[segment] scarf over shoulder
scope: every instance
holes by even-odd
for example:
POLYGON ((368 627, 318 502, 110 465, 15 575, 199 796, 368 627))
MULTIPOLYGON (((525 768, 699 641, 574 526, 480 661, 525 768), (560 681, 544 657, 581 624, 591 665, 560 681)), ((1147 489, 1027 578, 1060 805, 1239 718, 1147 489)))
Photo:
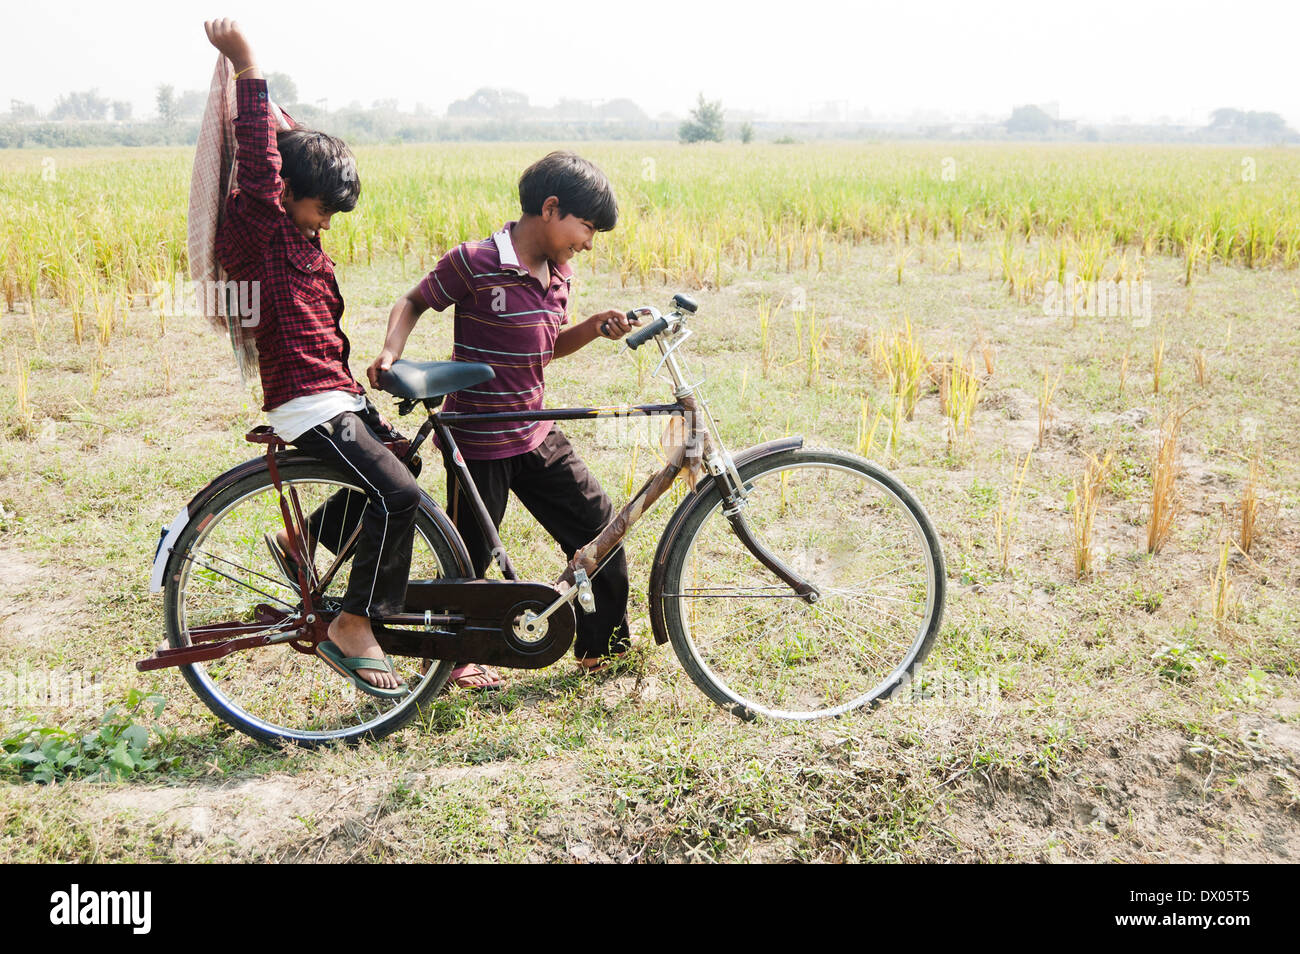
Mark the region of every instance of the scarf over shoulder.
MULTIPOLYGON (((217 231, 229 195, 236 181, 235 166, 236 145, 233 124, 236 114, 236 90, 233 69, 225 56, 219 53, 198 135, 189 196, 187 240, 190 278, 206 290, 209 282, 226 282, 229 278, 214 254, 217 231)), ((239 321, 237 309, 228 308, 225 295, 203 293, 196 297, 206 319, 215 330, 228 334, 244 380, 256 379, 258 373, 256 342, 239 321)), ((281 130, 294 129, 294 121, 272 102, 270 107, 281 130)))

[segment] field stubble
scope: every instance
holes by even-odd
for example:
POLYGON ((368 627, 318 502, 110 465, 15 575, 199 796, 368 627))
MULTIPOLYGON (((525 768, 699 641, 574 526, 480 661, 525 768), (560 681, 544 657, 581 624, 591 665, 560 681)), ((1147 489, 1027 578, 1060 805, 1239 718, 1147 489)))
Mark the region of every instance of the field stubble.
MULTIPOLYGON (((948 204, 907 165, 937 152, 861 148, 863 168, 904 170, 867 192, 886 210, 883 229, 849 236, 818 219, 841 199, 772 202, 826 235, 803 246, 790 230, 743 249, 705 230, 672 245, 655 220, 703 199, 671 172, 679 152, 653 146, 657 181, 639 180, 638 154, 601 146, 590 151, 618 177, 628 227, 597 239, 597 254, 578 262, 581 310, 663 303, 672 291, 704 283, 690 354, 733 448, 794 432, 837 447, 862 447, 897 473, 925 503, 943 538, 950 574, 948 615, 925 682, 904 702, 811 728, 736 724, 697 693, 667 649, 650 645, 643 582, 667 504, 650 516, 629 544, 638 650, 632 665, 603 680, 580 679, 565 665, 517 676, 494 698, 446 697, 429 722, 373 746, 315 753, 266 751, 217 725, 174 673, 138 674, 129 665, 162 639, 160 605, 147 594, 147 565, 160 526, 211 476, 253 455, 241 435, 262 418, 221 340, 185 319, 162 325, 132 293, 160 260, 83 241, 63 266, 39 269, 35 310, 20 288, 0 323, 9 393, 0 440, 0 670, 47 667, 101 674, 110 700, 137 686, 167 698, 153 750, 178 760, 172 768, 118 783, 7 784, 0 796, 0 856, 7 860, 281 859, 776 860, 1285 860, 1300 852, 1300 688, 1297 684, 1297 403, 1300 294, 1283 247, 1262 269, 1263 247, 1206 258, 1190 287, 1177 246, 1158 236, 1141 260, 1161 321, 1046 315, 1023 283, 1068 240, 1066 267, 1104 267, 1059 224, 1061 170, 1039 172, 1046 191, 1022 218, 1000 223, 948 204), (1184 407, 1174 487, 1180 503, 1166 544, 1148 556, 1146 540, 1157 428, 1174 406, 1184 407), (107 335, 77 333, 88 284, 68 302, 54 281, 89 248, 113 262, 100 288, 121 288, 107 335), (1090 456, 1112 460, 1091 488, 1088 573, 1078 573, 1072 494, 1090 456), (1166 377, 1158 395, 1138 386, 1160 340, 1166 377), (974 397, 954 418, 954 367, 974 397), (1039 421, 1044 377, 1054 383, 1051 420, 1039 421), (936 234, 923 212, 926 200, 945 212, 936 234), (1197 349, 1210 356, 1214 375, 1196 377, 1197 349), (1221 543, 1251 527, 1242 553, 1221 543), (880 361, 883 342, 911 368, 880 361), (894 232, 914 249, 900 267, 894 232), (996 265, 1010 240, 1007 276, 996 265)), ((422 210, 459 175, 446 150, 366 150, 368 208, 330 232, 358 372, 381 342, 387 308, 447 242, 487 233, 512 212, 499 192, 525 150, 501 147, 440 226, 422 210), (392 209, 385 189, 417 172, 430 184, 392 209), (404 251, 391 245, 401 213, 418 223, 404 251)), ((666 390, 630 357, 597 344, 547 370, 553 404, 661 400, 666 390)), ((633 454, 650 470, 655 434, 587 425, 565 427, 606 487, 618 496, 633 454)), ((143 233, 174 234, 180 156, 162 156, 155 205, 119 190, 143 233)), ((559 555, 513 506, 502 532, 525 573, 548 579, 559 555)), ((444 357, 450 349, 449 322, 430 314, 417 330, 409 356, 444 357)), ((1153 159, 1145 181, 1108 191, 1113 209, 1161 207, 1153 159)), ((97 716, 84 709, 7 708, 4 718, 73 725, 97 716)), ((713 221, 757 230, 757 211, 715 210, 713 221)), ((716 192, 715 152, 689 157, 716 192)), ((1193 194, 1204 178, 1175 165, 1193 194)), ((425 485, 438 500, 442 477, 426 472, 425 485)))

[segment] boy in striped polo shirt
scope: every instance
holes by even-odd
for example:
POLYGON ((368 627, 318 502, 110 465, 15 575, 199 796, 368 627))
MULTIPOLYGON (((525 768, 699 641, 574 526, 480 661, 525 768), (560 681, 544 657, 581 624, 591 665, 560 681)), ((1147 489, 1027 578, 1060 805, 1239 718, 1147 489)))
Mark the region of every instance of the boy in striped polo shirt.
MULTIPOLYGON (((454 360, 489 363, 497 374, 493 380, 448 396, 446 411, 468 412, 542 409, 545 367, 551 359, 573 353, 599 337, 616 340, 633 329, 623 312, 608 310, 571 325, 567 313, 572 257, 591 248, 595 232, 612 230, 617 220, 617 203, 607 178, 595 165, 570 152, 554 152, 530 166, 518 181, 522 215, 488 238, 463 244, 445 254, 428 276, 396 302, 391 312, 384 348, 368 370, 372 386, 400 355, 420 315, 429 308, 439 311, 454 305, 454 360)), ((453 428, 453 434, 495 525, 500 526, 510 490, 557 541, 568 558, 597 535, 614 516, 612 504, 559 429, 549 421, 511 423, 491 422, 453 428)), ((595 671, 629 648, 627 564, 621 549, 592 581, 597 612, 579 615, 574 654, 582 668, 595 671)), ((491 552, 454 478, 448 485, 448 509, 469 549, 477 575, 483 575, 491 561, 491 552)))

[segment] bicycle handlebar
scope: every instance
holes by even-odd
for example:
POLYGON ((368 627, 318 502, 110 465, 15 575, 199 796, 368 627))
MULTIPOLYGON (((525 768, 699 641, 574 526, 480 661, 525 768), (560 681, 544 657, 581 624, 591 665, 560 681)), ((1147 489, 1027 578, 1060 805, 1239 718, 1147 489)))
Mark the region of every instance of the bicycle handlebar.
POLYGON ((650 324, 625 338, 628 349, 633 351, 649 340, 662 333, 681 324, 685 318, 682 311, 693 315, 697 309, 695 301, 687 296, 679 293, 671 299, 677 310, 667 316, 661 316, 655 308, 644 306, 626 311, 628 322, 637 323, 643 314, 652 318, 650 324))
MULTIPOLYGON (((648 325, 625 338, 627 346, 630 350, 634 350, 668 328, 670 323, 664 317, 658 317, 648 325)), ((630 311, 628 315, 630 319, 634 316, 630 311)))

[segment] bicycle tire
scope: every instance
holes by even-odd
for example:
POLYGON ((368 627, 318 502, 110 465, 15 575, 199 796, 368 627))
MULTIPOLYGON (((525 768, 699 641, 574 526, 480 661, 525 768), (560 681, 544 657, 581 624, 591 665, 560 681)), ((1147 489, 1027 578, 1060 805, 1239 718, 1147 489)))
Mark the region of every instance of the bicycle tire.
MULTIPOLYGON (((304 747, 379 738, 400 729, 421 713, 445 685, 455 662, 394 657, 394 668, 413 688, 398 700, 383 700, 361 692, 317 658, 285 643, 238 651, 216 660, 179 667, 194 692, 217 717, 247 735, 267 743, 291 742, 304 747)), ((255 620, 258 603, 283 612, 300 605, 297 591, 278 573, 262 535, 284 527, 270 472, 263 466, 214 494, 191 519, 179 536, 166 566, 164 605, 168 643, 175 648, 191 645, 191 628, 206 623, 255 620)), ((365 496, 355 479, 324 462, 303 458, 278 464, 283 488, 297 492, 305 516, 322 501, 340 499, 349 507, 356 498, 332 496, 343 489, 365 496)), ((411 579, 463 576, 454 546, 424 500, 416 516, 411 579)), ((336 606, 345 591, 351 559, 341 566, 321 598, 324 609, 336 606)), ((317 566, 323 571, 333 556, 316 554, 317 566)))
POLYGON ((688 508, 667 547, 663 574, 649 599, 659 602, 670 643, 690 678, 712 700, 741 717, 804 720, 837 716, 888 698, 930 653, 941 625, 945 594, 945 570, 940 540, 923 508, 901 483, 871 461, 839 451, 817 448, 785 450, 753 459, 737 468, 750 489, 742 514, 759 540, 794 570, 819 588, 818 602, 809 604, 795 595, 742 544, 722 511, 722 497, 716 482, 682 504, 688 508))

